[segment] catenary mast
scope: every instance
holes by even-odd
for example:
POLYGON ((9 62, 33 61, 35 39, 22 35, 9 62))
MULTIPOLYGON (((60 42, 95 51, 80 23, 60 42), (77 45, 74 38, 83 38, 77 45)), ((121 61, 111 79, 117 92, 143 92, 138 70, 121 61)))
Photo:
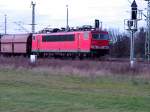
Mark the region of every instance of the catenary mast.
POLYGON ((32 33, 35 33, 35 24, 36 26, 35 21, 35 5, 36 5, 33 1, 31 2, 32 8, 32 25, 31 23, 32 29, 32 33))
POLYGON ((147 30, 145 44, 145 55, 147 60, 150 61, 150 0, 144 0, 148 2, 147 7, 147 14, 146 18, 147 22, 147 30))

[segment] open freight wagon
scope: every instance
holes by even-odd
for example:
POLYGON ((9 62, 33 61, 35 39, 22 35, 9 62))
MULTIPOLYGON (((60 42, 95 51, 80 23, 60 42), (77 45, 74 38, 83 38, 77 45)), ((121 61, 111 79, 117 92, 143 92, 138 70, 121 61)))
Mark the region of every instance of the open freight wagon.
POLYGON ((32 38, 32 34, 8 34, 10 35, 5 35, 1 36, 0 43, 1 48, 0 49, 1 54, 8 54, 8 55, 10 54, 19 55, 23 54, 26 55, 31 53, 31 48, 32 38))

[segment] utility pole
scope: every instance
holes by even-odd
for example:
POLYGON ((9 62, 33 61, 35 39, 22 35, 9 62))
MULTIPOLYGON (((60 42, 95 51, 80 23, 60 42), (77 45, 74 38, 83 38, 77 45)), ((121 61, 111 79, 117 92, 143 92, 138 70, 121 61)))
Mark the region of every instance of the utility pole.
POLYGON ((148 62, 150 61, 150 0, 144 0, 148 2, 147 7, 147 14, 146 18, 147 22, 147 30, 145 44, 145 55, 148 62))
POLYGON ((32 2, 34 1, 31 2, 32 8, 32 25, 31 23, 32 29, 32 33, 35 33, 35 24, 36 26, 35 21, 35 6, 36 4, 32 2))
POLYGON ((69 28, 68 17, 69 16, 68 5, 66 5, 67 11, 67 17, 66 26, 66 30, 69 31, 69 28))
POLYGON ((5 36, 7 33, 7 15, 3 15, 5 16, 5 36))

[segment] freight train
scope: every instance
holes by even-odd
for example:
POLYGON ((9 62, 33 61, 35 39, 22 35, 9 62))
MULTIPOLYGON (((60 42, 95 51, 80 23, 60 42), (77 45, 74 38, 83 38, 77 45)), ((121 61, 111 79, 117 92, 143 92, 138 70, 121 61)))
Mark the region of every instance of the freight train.
POLYGON ((7 55, 25 55, 29 56, 34 54, 35 55, 43 57, 43 56, 46 57, 52 56, 57 57, 59 56, 64 57, 81 57, 79 58, 88 57, 98 57, 103 56, 109 53, 109 40, 110 42, 109 36, 107 31, 98 30, 92 29, 84 29, 68 31, 62 31, 54 29, 53 32, 47 33, 26 34, 10 34, 1 36, 0 41, 0 54, 7 55))

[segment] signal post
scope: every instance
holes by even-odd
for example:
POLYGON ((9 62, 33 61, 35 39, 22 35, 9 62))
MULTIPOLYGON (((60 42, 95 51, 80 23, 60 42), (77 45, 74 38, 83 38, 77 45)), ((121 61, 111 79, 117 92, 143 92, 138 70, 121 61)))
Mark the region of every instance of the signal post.
POLYGON ((142 11, 138 10, 137 7, 136 1, 134 0, 132 4, 131 5, 131 18, 129 19, 125 19, 124 23, 125 27, 126 30, 130 32, 131 36, 130 41, 130 65, 132 69, 134 66, 135 61, 134 56, 135 58, 134 53, 134 37, 135 33, 138 29, 138 21, 142 19, 142 11))

